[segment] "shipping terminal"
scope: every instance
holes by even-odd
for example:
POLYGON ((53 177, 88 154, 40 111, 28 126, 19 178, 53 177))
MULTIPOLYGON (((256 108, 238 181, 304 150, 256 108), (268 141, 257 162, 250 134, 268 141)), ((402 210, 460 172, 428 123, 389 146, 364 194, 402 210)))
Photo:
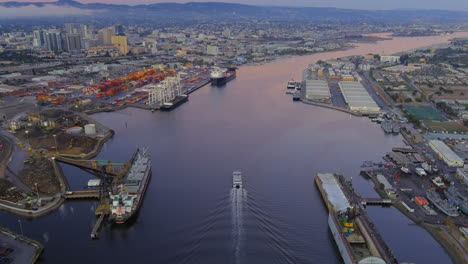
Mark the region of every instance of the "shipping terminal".
POLYGON ((315 178, 315 182, 329 211, 328 220, 329 227, 343 260, 345 264, 383 264, 398 263, 388 247, 367 217, 361 204, 352 193, 352 188, 346 181, 343 176, 329 173, 322 174, 318 173, 315 178))

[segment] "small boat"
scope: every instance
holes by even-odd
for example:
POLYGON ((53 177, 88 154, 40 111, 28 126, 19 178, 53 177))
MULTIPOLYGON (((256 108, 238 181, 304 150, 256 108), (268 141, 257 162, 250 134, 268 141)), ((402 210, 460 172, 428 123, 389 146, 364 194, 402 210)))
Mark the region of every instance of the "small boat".
POLYGON ((242 173, 239 171, 234 171, 233 174, 233 188, 239 189, 243 187, 242 180, 242 173))
POLYGON ((410 169, 406 167, 401 167, 400 170, 405 173, 408 174, 410 173, 410 169))

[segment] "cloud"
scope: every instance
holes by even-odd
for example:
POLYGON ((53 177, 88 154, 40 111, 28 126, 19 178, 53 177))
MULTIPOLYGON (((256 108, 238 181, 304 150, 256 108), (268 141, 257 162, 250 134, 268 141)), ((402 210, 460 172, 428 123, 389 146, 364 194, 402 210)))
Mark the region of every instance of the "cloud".
POLYGON ((13 7, 9 8, 5 7, 0 7, 0 18, 5 19, 26 18, 49 17, 53 16, 54 17, 79 16, 85 16, 92 15, 98 12, 102 12, 104 10, 86 10, 73 7, 69 6, 46 5, 42 7, 38 7, 33 5, 21 7, 13 7))

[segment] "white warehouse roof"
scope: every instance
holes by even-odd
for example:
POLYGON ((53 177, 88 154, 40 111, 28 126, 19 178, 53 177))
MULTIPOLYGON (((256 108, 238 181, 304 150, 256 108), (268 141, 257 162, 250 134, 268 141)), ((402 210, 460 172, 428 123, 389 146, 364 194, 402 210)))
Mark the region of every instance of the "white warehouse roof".
POLYGON ((446 162, 448 166, 457 167, 463 167, 464 163, 464 161, 443 142, 438 140, 430 140, 429 142, 429 146, 446 162))
POLYGON ((365 113, 376 113, 380 111, 380 109, 376 103, 364 87, 360 82, 353 82, 343 81, 339 82, 339 86, 342 92, 344 98, 349 107, 350 110, 365 113))
POLYGON ((329 173, 321 174, 323 173, 318 173, 317 175, 322 183, 322 187, 326 194, 329 201, 332 205, 335 211, 346 210, 350 205, 337 180, 333 174, 329 173))
POLYGON ((317 80, 306 80, 305 82, 306 94, 306 98, 309 99, 321 99, 330 98, 331 96, 327 81, 317 80))

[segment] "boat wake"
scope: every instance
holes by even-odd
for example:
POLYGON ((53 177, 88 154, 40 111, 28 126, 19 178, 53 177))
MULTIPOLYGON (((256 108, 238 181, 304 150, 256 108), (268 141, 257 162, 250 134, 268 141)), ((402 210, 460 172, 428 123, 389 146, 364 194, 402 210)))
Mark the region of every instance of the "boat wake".
POLYGON ((230 200, 231 198, 232 222, 232 235, 234 252, 235 260, 235 264, 240 263, 240 255, 241 247, 243 236, 243 209, 245 201, 246 203, 247 194, 246 190, 242 188, 237 189, 236 187, 231 190, 230 200))

